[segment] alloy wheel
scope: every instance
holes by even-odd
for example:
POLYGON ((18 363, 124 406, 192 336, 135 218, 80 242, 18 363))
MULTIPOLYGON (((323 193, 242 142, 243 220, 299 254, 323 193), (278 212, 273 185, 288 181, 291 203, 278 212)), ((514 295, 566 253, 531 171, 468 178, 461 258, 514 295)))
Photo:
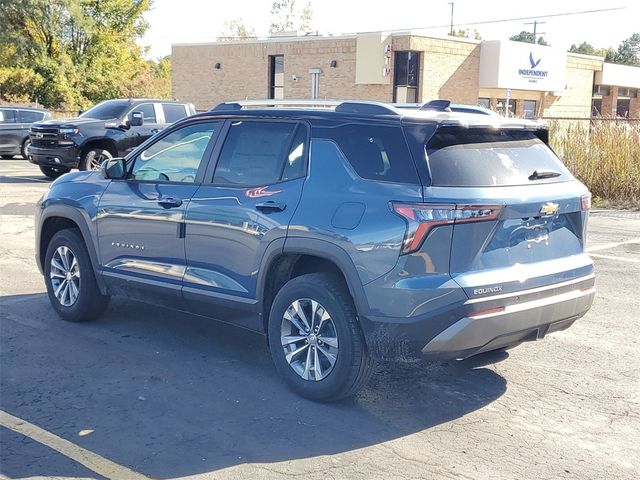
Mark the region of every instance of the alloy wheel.
POLYGON ((51 259, 50 279, 54 294, 60 304, 66 307, 72 306, 78 300, 80 285, 80 272, 78 263, 75 254, 66 246, 60 246, 55 251, 51 259))
POLYGON ((336 327, 328 311, 317 301, 307 298, 303 298, 293 301, 284 313, 281 326, 281 342, 287 363, 303 379, 311 381, 320 381, 327 377, 334 368, 338 354, 338 340, 336 327))
POLYGON ((90 170, 98 170, 100 169, 103 162, 108 159, 108 157, 102 154, 98 154, 91 158, 90 163, 90 170))

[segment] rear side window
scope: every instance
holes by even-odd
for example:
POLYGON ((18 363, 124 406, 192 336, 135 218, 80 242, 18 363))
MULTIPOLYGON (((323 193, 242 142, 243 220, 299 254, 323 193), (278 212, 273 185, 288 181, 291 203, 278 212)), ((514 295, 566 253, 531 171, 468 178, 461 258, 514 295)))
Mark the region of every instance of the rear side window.
POLYGON ((466 187, 527 185, 541 183, 551 183, 572 180, 572 176, 552 150, 531 131, 486 129, 478 128, 443 127, 439 129, 427 143, 426 149, 433 186, 459 186, 466 187))
POLYGON ((234 121, 231 125, 223 146, 216 168, 213 181, 216 184, 244 187, 270 185, 278 182, 303 176, 306 156, 306 128, 295 123, 254 121, 234 121))
POLYGON ((19 118, 19 123, 32 123, 40 121, 44 119, 44 113, 35 111, 29 111, 21 110, 18 112, 19 118))
POLYGON ((367 125, 363 124, 352 124, 333 128, 322 129, 318 136, 324 138, 328 138, 335 141, 357 174, 365 179, 398 183, 419 183, 418 176, 405 140, 401 127, 367 125))
POLYGON ((12 110, 0 110, 0 123, 15 123, 15 118, 14 111, 12 110))
POLYGON ((165 119, 166 123, 173 123, 187 116, 186 109, 184 105, 178 104, 173 104, 163 103, 162 105, 164 112, 165 119))

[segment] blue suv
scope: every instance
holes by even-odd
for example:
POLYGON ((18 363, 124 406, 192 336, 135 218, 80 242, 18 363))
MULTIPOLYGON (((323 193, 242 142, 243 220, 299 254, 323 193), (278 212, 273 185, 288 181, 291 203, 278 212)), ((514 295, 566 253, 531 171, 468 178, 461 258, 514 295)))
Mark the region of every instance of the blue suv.
POLYGON ((593 264, 584 251, 590 193, 571 175, 548 145, 548 128, 538 123, 495 116, 438 111, 403 110, 374 102, 278 101, 228 103, 177 122, 141 145, 124 158, 104 161, 101 171, 74 172, 59 177, 38 203, 36 218, 36 256, 53 307, 64 320, 77 321, 93 320, 104 311, 111 295, 120 295, 228 322, 266 335, 275 366, 289 387, 309 399, 328 401, 352 395, 367 383, 376 360, 405 358, 462 359, 487 351, 503 349, 567 328, 590 309, 594 295, 593 264))

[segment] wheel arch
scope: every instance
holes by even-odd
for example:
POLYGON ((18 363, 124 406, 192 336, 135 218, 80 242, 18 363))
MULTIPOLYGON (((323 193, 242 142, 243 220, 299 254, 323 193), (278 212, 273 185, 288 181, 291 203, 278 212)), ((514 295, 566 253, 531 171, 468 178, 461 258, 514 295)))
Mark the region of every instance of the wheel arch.
POLYGON ((325 272, 334 273, 342 277, 354 303, 358 315, 366 315, 370 312, 364 289, 354 263, 346 252, 338 246, 323 240, 294 237, 289 237, 285 240, 274 241, 264 256, 258 281, 259 303, 262 314, 262 328, 266 334, 270 310, 273 299, 281 287, 290 279, 303 274, 317 272, 325 272))
POLYGON ((97 251, 93 236, 85 219, 80 212, 72 208, 59 205, 55 205, 48 208, 42 215, 37 233, 36 242, 36 258, 40 271, 44 273, 44 260, 48 246, 52 238, 58 231, 75 228, 79 231, 87 249, 96 281, 101 293, 106 294, 106 287, 99 273, 99 260, 97 255, 97 251))
POLYGON ((101 138, 91 138, 85 142, 82 146, 81 151, 81 159, 85 159, 84 158, 88 151, 94 148, 101 148, 108 151, 113 157, 118 157, 118 150, 115 141, 111 139, 107 138, 101 138))

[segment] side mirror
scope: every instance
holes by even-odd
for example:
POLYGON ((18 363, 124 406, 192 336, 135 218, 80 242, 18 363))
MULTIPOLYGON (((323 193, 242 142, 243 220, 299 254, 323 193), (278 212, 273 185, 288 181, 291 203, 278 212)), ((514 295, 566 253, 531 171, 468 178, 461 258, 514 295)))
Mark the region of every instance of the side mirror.
POLYGON ((104 178, 109 179, 115 179, 113 180, 124 179, 126 176, 126 164, 124 158, 112 158, 104 161, 101 166, 101 170, 104 178))
POLYGON ((136 127, 142 126, 144 122, 143 119, 143 114, 144 113, 135 111, 131 113, 131 117, 129 120, 129 126, 136 127))

